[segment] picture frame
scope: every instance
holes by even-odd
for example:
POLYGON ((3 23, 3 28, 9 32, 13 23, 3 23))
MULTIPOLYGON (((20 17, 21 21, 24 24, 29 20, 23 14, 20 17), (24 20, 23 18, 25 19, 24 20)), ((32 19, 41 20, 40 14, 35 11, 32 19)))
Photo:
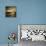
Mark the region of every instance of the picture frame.
POLYGON ((8 17, 16 17, 16 6, 6 6, 5 9, 5 16, 8 17))

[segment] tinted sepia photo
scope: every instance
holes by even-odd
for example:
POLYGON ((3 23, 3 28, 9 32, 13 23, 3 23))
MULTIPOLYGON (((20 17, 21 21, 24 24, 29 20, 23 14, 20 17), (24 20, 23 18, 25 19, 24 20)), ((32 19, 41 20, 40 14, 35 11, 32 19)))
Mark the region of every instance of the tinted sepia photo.
POLYGON ((6 6, 5 9, 5 16, 8 17, 16 17, 16 6, 6 6))

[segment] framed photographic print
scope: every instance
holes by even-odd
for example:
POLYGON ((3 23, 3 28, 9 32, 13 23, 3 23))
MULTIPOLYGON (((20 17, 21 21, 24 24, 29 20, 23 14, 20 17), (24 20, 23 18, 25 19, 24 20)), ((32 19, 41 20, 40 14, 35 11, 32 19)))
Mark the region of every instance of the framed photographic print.
POLYGON ((29 24, 21 24, 18 26, 18 30, 20 31, 20 42, 21 40, 25 40, 38 41, 46 41, 46 25, 38 25, 34 24, 36 25, 32 24, 33 25, 29 24), (20 29, 19 30, 19 28, 20 28, 20 29))
POLYGON ((5 9, 5 16, 8 17, 16 17, 16 6, 6 6, 5 9))

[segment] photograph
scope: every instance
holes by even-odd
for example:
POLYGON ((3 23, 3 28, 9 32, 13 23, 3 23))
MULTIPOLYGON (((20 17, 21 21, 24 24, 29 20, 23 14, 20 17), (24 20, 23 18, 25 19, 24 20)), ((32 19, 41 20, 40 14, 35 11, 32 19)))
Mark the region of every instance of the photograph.
MULTIPOLYGON (((20 46, 29 46, 33 45, 34 46, 34 44, 38 45, 36 44, 40 45, 43 45, 43 43, 46 43, 46 25, 44 24, 19 24, 18 27, 18 39, 19 37, 20 46)), ((45 46, 46 46, 46 45, 45 44, 45 46)))
POLYGON ((6 6, 5 9, 5 16, 8 17, 16 17, 16 6, 6 6))

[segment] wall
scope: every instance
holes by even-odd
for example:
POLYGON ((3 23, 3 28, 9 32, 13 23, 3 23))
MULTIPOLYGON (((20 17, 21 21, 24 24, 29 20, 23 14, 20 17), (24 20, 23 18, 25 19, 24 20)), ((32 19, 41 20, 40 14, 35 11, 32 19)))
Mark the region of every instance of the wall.
POLYGON ((22 3, 22 11, 21 15, 22 13, 21 19, 21 23, 24 24, 46 24, 46 0, 23 0, 22 3))
MULTIPOLYGON (((0 0, 0 44, 7 44, 8 42, 7 35, 8 37, 9 32, 12 32, 10 31, 15 32, 17 33, 18 32, 17 27, 18 24, 46 24, 46 0, 0 0), (17 12, 17 17, 15 18, 6 18, 5 15, 5 6, 9 5, 7 6, 12 5, 16 6, 17 12)), ((17 38, 16 41, 17 43, 17 38)))
MULTIPOLYGON (((16 32, 16 35, 18 31, 17 30, 17 23, 18 25, 20 18, 21 12, 20 8, 21 9, 19 5, 18 0, 0 0, 0 44, 7 44, 9 42, 8 38, 8 34, 11 32, 16 32), (10 5, 11 6, 16 6, 17 12, 17 17, 15 18, 16 17, 12 18, 9 18, 5 17, 5 7, 10 5)), ((15 42, 17 43, 17 41, 18 43, 17 38, 15 42)))

